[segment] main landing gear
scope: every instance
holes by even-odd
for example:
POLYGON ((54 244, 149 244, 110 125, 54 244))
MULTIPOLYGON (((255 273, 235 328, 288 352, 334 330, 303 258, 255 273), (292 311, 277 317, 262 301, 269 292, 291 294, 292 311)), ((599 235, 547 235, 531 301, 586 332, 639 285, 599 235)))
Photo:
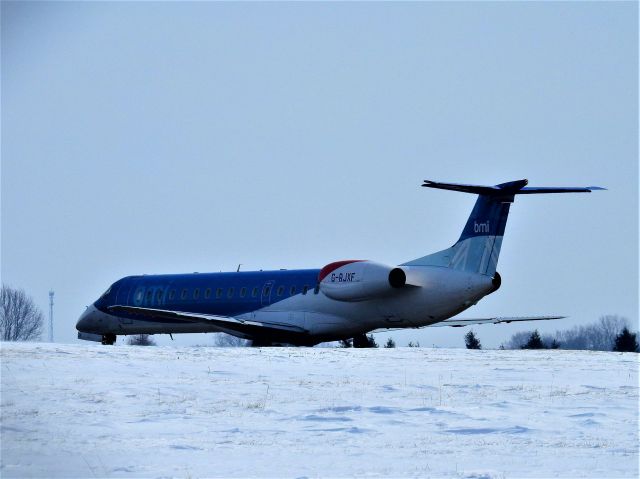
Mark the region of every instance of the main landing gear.
POLYGON ((113 345, 116 341, 116 335, 114 334, 104 334, 103 336, 102 334, 102 339, 101 343, 104 345, 113 345))
POLYGON ((354 336, 353 341, 353 347, 356 348, 366 348, 370 347, 368 338, 367 338, 366 334, 360 334, 362 335, 358 335, 354 336))

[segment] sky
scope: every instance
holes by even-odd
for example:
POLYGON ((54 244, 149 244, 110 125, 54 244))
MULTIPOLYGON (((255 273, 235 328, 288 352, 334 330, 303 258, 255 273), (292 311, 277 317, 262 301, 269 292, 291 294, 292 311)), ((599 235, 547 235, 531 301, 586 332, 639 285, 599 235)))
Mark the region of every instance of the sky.
MULTIPOLYGON (((77 317, 116 279, 133 274, 222 271, 317 267, 342 259, 369 259, 395 265, 453 245, 476 199, 471 195, 420 188, 423 179, 484 184, 528 178, 532 186, 603 186, 609 190, 590 194, 521 196, 512 207, 498 266, 503 287, 460 316, 467 317, 562 314, 570 318, 550 323, 476 326, 474 330, 485 346, 496 347, 517 331, 537 328, 543 333, 590 323, 607 314, 623 315, 638 330, 638 6, 636 2, 310 3, 1 2, 1 282, 25 290, 47 314, 49 289, 55 290, 55 341, 75 342, 77 317)), ((431 328, 379 334, 381 342, 391 335, 399 345, 418 340, 422 346, 463 347, 466 328, 431 328)), ((188 335, 175 341, 181 344, 207 344, 212 337, 188 335)))

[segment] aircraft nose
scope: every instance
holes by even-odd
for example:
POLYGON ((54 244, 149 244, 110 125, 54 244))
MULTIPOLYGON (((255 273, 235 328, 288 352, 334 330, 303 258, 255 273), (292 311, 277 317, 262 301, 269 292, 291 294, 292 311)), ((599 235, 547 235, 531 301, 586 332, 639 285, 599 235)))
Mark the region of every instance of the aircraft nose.
POLYGON ((91 332, 95 324, 94 318, 95 314, 95 307, 92 305, 86 308, 86 309, 81 315, 76 325, 76 330, 83 332, 91 332))

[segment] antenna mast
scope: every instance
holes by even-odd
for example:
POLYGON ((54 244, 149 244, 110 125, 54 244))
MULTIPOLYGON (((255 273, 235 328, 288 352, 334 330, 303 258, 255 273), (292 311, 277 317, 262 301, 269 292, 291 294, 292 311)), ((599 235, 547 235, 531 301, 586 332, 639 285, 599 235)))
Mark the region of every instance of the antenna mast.
POLYGON ((53 317, 54 295, 54 291, 50 289, 49 294, 50 303, 49 320, 49 342, 53 342, 53 317))

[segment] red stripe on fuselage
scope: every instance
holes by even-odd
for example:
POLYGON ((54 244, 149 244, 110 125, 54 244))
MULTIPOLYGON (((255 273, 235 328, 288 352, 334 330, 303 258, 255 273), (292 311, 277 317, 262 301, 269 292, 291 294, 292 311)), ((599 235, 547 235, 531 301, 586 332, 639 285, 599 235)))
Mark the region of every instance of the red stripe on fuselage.
POLYGON ((339 261, 331 263, 325 266, 321 269, 319 273, 318 280, 320 282, 328 275, 333 271, 343 266, 351 263, 365 261, 363 260, 342 260, 344 261, 339 261))

